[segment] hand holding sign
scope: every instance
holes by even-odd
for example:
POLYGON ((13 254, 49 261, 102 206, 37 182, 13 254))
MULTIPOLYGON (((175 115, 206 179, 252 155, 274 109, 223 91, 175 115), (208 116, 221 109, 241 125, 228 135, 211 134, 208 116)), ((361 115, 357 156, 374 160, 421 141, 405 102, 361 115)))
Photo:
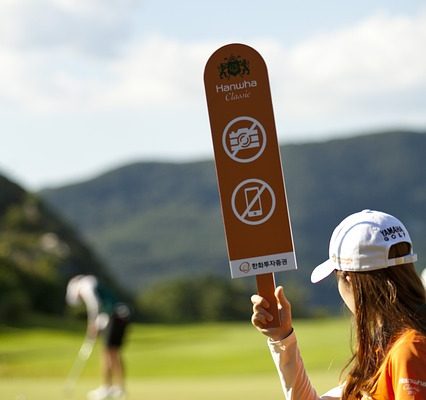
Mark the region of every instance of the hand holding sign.
POLYGON ((264 298, 258 295, 253 295, 251 299, 253 306, 252 323, 254 327, 274 341, 279 341, 289 336, 293 330, 292 323, 291 306, 284 293, 282 285, 275 289, 275 297, 278 304, 278 309, 280 318, 280 322, 279 326, 269 326, 268 322, 272 316, 269 311, 270 305, 264 298))
POLYGON ((232 278, 256 275, 259 294, 266 298, 271 305, 270 311, 275 316, 272 325, 277 325, 279 320, 274 293, 275 286, 273 273, 296 268, 281 162, 275 127, 269 84, 266 66, 262 58, 254 49, 242 44, 231 44, 218 49, 210 58, 206 66, 204 79, 215 155, 216 168, 232 278))

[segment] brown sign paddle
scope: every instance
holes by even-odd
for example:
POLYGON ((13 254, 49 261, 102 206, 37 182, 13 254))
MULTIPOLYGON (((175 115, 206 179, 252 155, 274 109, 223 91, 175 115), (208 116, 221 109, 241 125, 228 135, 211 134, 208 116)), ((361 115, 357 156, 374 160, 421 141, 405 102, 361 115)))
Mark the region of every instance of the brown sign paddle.
POLYGON ((270 326, 277 326, 279 322, 276 300, 274 296, 274 272, 297 269, 285 191, 281 160, 277 138, 267 70, 265 62, 258 52, 248 46, 241 44, 231 44, 220 48, 211 56, 205 67, 204 80, 214 148, 216 169, 231 272, 233 278, 256 275, 259 294, 269 301, 274 318, 270 326))

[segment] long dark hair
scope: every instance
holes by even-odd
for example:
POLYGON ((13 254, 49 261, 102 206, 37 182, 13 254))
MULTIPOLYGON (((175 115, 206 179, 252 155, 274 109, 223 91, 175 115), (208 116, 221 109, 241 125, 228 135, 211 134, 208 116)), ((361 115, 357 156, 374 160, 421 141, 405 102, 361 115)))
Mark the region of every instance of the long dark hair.
MULTIPOLYGON (((366 272, 343 272, 348 277, 354 296, 355 311, 354 320, 356 339, 353 356, 345 369, 349 369, 343 394, 342 400, 360 399, 365 394, 371 395, 374 391, 379 369, 393 343, 405 330, 412 329, 426 335, 425 298, 425 289, 412 263, 366 272)), ((399 243, 390 249, 389 258, 396 258, 408 254, 411 249, 410 243, 399 243)))

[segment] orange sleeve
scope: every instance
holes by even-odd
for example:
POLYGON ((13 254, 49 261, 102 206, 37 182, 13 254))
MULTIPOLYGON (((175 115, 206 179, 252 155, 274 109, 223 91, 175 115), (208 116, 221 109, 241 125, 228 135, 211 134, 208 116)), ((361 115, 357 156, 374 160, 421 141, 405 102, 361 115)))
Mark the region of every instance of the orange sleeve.
POLYGON ((394 348, 391 351, 389 363, 386 369, 388 374, 387 381, 388 389, 393 392, 394 397, 389 396, 389 399, 402 400, 426 400, 426 338, 416 333, 409 333, 395 344, 394 348))

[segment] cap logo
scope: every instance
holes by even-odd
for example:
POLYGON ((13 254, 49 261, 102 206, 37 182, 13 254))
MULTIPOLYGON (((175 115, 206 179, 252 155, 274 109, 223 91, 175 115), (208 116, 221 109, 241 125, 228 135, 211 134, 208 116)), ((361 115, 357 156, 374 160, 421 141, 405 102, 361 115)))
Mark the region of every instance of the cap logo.
POLYGON ((392 226, 387 228, 380 231, 382 235, 384 240, 386 241, 398 239, 402 239, 406 237, 406 233, 402 227, 398 225, 399 226, 392 226))
POLYGON ((351 258, 346 258, 338 257, 334 254, 332 257, 332 261, 335 263, 341 264, 345 264, 348 265, 353 263, 353 259, 351 258))

